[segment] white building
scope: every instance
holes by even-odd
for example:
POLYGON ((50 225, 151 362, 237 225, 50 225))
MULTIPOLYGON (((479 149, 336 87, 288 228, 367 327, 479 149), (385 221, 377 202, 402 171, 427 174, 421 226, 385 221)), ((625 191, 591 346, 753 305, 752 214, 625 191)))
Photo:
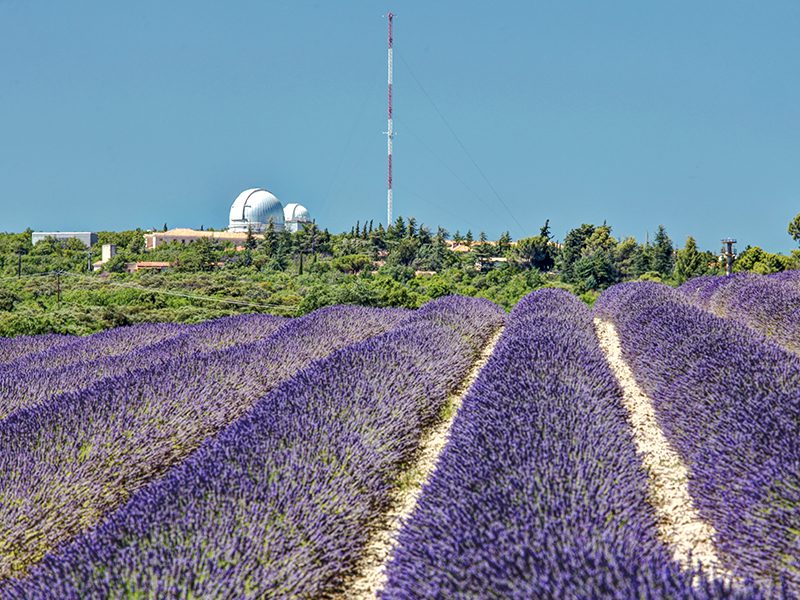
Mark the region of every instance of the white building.
POLYGON ((37 232, 32 232, 32 244, 34 245, 47 238, 53 238, 59 241, 65 241, 69 239, 76 239, 88 247, 92 246, 96 243, 98 238, 96 233, 92 232, 37 232))
POLYGON ((224 243, 233 243, 237 249, 242 249, 247 240, 248 230, 258 239, 262 239, 271 222, 276 231, 286 230, 293 233, 312 221, 308 210, 302 205, 295 203, 288 204, 285 208, 274 194, 263 188, 251 188, 240 193, 231 206, 229 214, 229 225, 226 231, 198 231, 193 229, 181 228, 145 234, 145 250, 152 250, 166 243, 188 244, 203 238, 224 243))
POLYGON ((284 209, 284 221, 286 230, 292 233, 296 232, 302 227, 312 222, 308 209, 300 204, 294 203, 289 203, 284 209))
POLYGON ((263 233, 267 229, 269 222, 273 223, 276 230, 284 230, 284 211, 280 202, 274 194, 262 188, 253 188, 246 190, 239 194, 231 206, 230 213, 228 231, 236 233, 251 231, 255 233, 263 233))

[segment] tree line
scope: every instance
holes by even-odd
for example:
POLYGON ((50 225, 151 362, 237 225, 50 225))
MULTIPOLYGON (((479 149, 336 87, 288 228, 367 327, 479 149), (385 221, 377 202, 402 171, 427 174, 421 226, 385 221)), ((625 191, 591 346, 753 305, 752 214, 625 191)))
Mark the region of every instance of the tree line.
MULTIPOLYGON (((656 228, 652 240, 616 239, 610 224, 583 224, 570 230, 562 241, 555 240, 547 220, 535 235, 514 240, 507 231, 492 241, 482 232, 450 233, 443 227, 431 228, 413 218, 398 217, 388 228, 368 220, 356 222, 348 231, 335 234, 312 223, 294 234, 269 225, 263 235, 249 233, 240 247, 206 238, 187 244, 164 244, 151 251, 144 251, 144 230, 98 232, 99 243, 88 250, 77 240, 61 242, 49 238, 32 246, 30 232, 0 234, 0 336, 51 331, 86 333, 111 326, 150 320, 193 321, 254 309, 296 316, 329 304, 354 303, 372 306, 416 307, 431 299, 452 293, 485 297, 509 309, 524 295, 544 285, 567 288, 591 303, 600 291, 616 283, 637 279, 656 280, 675 285, 698 275, 724 273, 724 266, 717 253, 699 249, 691 236, 677 248, 662 225, 656 228), (125 273, 127 264, 139 261, 163 261, 173 265, 166 273, 125 273), (118 254, 94 274, 90 265, 100 259, 101 244, 116 244, 118 254), (73 274, 57 280, 53 273, 73 274)), ((798 267, 799 251, 789 256, 769 253, 758 247, 746 247, 734 262, 734 271, 774 272, 798 267)), ((789 225, 789 234, 800 244, 800 214, 789 225)))

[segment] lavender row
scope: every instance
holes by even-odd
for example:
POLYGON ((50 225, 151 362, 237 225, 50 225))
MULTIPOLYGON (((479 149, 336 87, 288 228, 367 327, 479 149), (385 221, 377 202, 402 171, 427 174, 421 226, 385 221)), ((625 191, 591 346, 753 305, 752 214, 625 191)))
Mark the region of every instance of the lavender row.
MULTIPOLYGON (((139 347, 129 352, 114 356, 102 356, 43 371, 27 370, 20 372, 13 370, 0 371, 0 420, 17 410, 37 405, 54 396, 87 388, 104 379, 163 364, 176 356, 225 348, 233 345, 254 342, 272 335, 287 319, 266 315, 255 314, 222 318, 195 325, 184 325, 178 335, 139 347)), ((133 344, 138 338, 136 328, 126 328, 122 334, 131 336, 133 344)))
POLYGON ((424 427, 436 419, 449 393, 458 387, 482 346, 504 318, 501 310, 487 301, 448 297, 425 306, 408 322, 392 332, 342 350, 304 370, 258 402, 251 411, 162 479, 138 493, 106 522, 43 561, 26 580, 9 582, 4 598, 105 598, 109 597, 186 598, 324 597, 341 591, 343 579, 353 570, 374 524, 386 508, 402 467, 413 456, 424 427))
POLYGON ((17 411, 0 424, 0 552, 0 579, 23 571, 58 544, 97 522, 104 514, 127 500, 130 494, 186 457, 205 439, 242 415, 258 398, 302 368, 340 348, 390 330, 409 315, 405 310, 333 306, 289 322, 265 340, 209 353, 179 356, 152 368, 109 379, 85 390, 60 395, 35 407, 17 411))
POLYGON ((659 284, 635 283, 616 286, 603 293, 595 305, 599 315, 614 322, 622 341, 624 355, 639 383, 652 398, 663 433, 685 460, 690 472, 689 490, 703 516, 717 530, 716 547, 734 573, 776 583, 784 577, 794 594, 800 592, 800 391, 800 359, 731 322, 689 304, 681 293, 659 284))
POLYGON ((0 366, 7 363, 28 355, 34 354, 42 351, 73 342, 77 340, 76 336, 56 334, 46 334, 44 335, 28 335, 11 338, 0 338, 0 366))
POLYGON ((151 344, 180 335, 187 326, 173 323, 145 323, 136 325, 114 328, 83 337, 75 337, 69 342, 56 344, 41 351, 21 356, 0 366, 0 372, 14 377, 26 372, 36 375, 45 371, 59 368, 80 362, 95 360, 105 357, 120 355, 136 350, 144 345, 151 344))
POLYGON ((795 285, 800 284, 800 270, 789 270, 771 274, 767 276, 771 279, 788 283, 795 285))
POLYGON ((541 290, 526 297, 514 308, 503 336, 456 417, 448 444, 411 518, 400 533, 398 547, 389 566, 387 586, 382 593, 383 599, 475 597, 480 598, 718 597, 727 593, 721 585, 692 588, 689 574, 681 573, 657 538, 654 512, 647 501, 647 478, 628 428, 620 391, 596 340, 590 310, 572 295, 560 290, 541 290))
POLYGON ((775 277, 743 273, 728 277, 705 277, 685 283, 680 289, 698 305, 720 316, 731 319, 756 330, 782 346, 794 352, 800 353, 800 288, 785 277, 780 279, 775 277))

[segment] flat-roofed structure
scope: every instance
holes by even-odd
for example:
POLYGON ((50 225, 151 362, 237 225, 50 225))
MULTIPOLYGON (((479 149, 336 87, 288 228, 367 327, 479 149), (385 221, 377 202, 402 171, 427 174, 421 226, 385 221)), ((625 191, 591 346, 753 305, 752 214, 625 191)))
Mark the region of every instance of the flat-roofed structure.
POLYGON ((61 241, 66 241, 70 239, 76 239, 82 243, 88 248, 97 243, 98 238, 96 233, 92 232, 41 232, 37 231, 32 233, 32 244, 34 245, 47 238, 52 238, 61 241))
MULTIPOLYGON (((202 239, 208 239, 224 243, 230 242, 237 246, 243 246, 247 239, 248 234, 242 232, 220 231, 202 231, 186 228, 177 228, 162 232, 153 232, 144 235, 145 241, 145 249, 152 250, 162 245, 174 242, 184 245, 202 239)), ((259 239, 263 239, 263 235, 254 233, 252 238, 259 239)))

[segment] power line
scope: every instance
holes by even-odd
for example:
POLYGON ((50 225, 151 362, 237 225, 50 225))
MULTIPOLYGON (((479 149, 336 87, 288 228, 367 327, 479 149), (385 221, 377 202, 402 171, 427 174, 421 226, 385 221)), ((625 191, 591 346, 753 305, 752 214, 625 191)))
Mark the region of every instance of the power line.
MULTIPOLYGON (((121 287, 154 293, 167 295, 191 299, 231 304, 248 307, 264 309, 279 308, 288 308, 295 309, 296 307, 283 304, 258 304, 241 300, 233 299, 228 299, 216 297, 204 296, 154 288, 131 283, 116 282, 107 280, 103 281, 95 280, 95 282, 105 285, 121 287)), ((64 273, 74 277, 85 278, 86 276, 75 273, 64 273)))
POLYGON ((404 183, 399 189, 405 193, 415 197, 423 202, 427 203, 438 209, 452 218, 460 220, 472 229, 475 228, 474 224, 460 216, 453 213, 444 206, 427 198, 421 196, 414 191, 408 188, 408 186, 404 183))
POLYGON ((422 84, 416 76, 410 66, 404 58, 402 54, 398 54, 401 61, 405 66, 411 76, 430 103, 442 121, 468 158, 489 187, 497 199, 505 209, 520 229, 523 236, 526 232, 520 222, 513 213, 468 150, 422 84))
POLYGON ((458 175, 443 159, 432 150, 430 146, 411 129, 408 129, 408 125, 404 125, 413 138, 417 140, 423 148, 427 150, 431 156, 438 160, 445 169, 452 174, 457 181, 469 192, 482 203, 489 207, 489 203, 481 196, 458 175))

